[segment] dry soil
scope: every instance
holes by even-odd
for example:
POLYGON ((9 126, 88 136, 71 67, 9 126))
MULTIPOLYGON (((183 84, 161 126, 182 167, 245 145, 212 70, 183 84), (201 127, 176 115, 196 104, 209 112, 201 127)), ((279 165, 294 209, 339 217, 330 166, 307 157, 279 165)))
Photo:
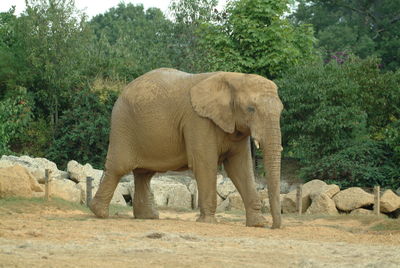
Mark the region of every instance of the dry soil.
POLYGON ((160 220, 138 220, 132 218, 130 211, 124 210, 118 212, 114 211, 109 219, 97 219, 88 211, 53 203, 25 202, 0 202, 0 267, 185 267, 400 267, 400 220, 390 220, 380 217, 363 217, 341 216, 336 217, 284 215, 284 225, 282 229, 274 230, 267 228, 250 228, 244 226, 245 217, 243 212, 218 213, 219 224, 195 223, 197 212, 179 212, 167 210, 160 210, 160 220))

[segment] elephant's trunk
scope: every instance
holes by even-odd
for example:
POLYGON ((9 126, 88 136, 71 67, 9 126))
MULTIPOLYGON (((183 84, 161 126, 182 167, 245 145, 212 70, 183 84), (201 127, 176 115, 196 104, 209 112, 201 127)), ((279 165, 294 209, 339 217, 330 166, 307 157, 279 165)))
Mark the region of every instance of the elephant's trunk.
POLYGON ((267 177, 267 182, 269 198, 271 213, 273 219, 273 223, 272 228, 281 228, 281 214, 280 191, 280 183, 281 161, 281 153, 282 149, 281 142, 281 133, 279 125, 279 119, 271 123, 271 121, 266 131, 265 139, 262 142, 262 147, 264 155, 264 160, 265 170, 267 177))

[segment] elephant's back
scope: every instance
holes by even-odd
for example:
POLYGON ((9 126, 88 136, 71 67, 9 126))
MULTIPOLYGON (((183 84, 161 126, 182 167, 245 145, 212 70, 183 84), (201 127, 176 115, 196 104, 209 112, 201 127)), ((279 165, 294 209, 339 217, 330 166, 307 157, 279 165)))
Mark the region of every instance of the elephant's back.
POLYGON ((184 94, 188 87, 187 85, 190 80, 191 74, 168 68, 161 68, 149 72, 137 78, 127 85, 120 96, 132 103, 141 104, 151 103, 157 100, 170 98, 174 95, 184 94))

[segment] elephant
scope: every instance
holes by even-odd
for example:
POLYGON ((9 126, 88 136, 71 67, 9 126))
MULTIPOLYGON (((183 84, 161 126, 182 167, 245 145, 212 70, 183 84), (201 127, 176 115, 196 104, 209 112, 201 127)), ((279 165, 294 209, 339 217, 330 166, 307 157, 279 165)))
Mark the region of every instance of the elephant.
POLYGON ((228 176, 232 181, 242 198, 246 212, 246 226, 264 227, 268 224, 261 212, 261 202, 256 188, 251 157, 250 136, 263 152, 272 219, 272 228, 281 228, 280 180, 281 150, 280 115, 283 109, 275 83, 259 75, 230 72, 216 72, 192 74, 169 68, 161 68, 149 72, 132 81, 123 89, 112 110, 110 135, 103 179, 89 206, 91 210, 97 217, 107 218, 110 201, 121 177, 133 170, 135 185, 133 202, 133 214, 136 219, 158 219, 159 215, 154 205, 150 184, 151 177, 157 172, 192 170, 198 186, 198 199, 200 212, 197 222, 214 223, 217 203, 216 181, 218 169, 222 165, 228 176))

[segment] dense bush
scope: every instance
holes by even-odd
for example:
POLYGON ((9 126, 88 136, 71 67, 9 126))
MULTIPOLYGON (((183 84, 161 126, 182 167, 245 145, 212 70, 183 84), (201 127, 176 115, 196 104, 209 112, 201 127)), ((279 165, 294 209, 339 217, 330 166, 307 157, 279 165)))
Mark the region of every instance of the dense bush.
POLYGON ((50 159, 56 162, 60 167, 65 168, 68 161, 73 159, 81 163, 89 163, 98 169, 103 167, 108 146, 109 131, 111 111, 118 93, 114 91, 94 92, 87 90, 77 91, 70 100, 71 105, 69 110, 65 111, 60 118, 58 127, 55 133, 55 137, 47 156, 50 159))
POLYGON ((26 134, 24 129, 32 120, 32 100, 23 88, 17 95, 8 96, 8 97, 0 101, 0 155, 7 154, 11 152, 11 144, 12 140, 22 136, 26 134))
POLYGON ((400 115, 398 106, 400 102, 399 73, 382 73, 379 69, 379 61, 375 59, 360 60, 354 57, 342 64, 332 62, 325 65, 322 61, 292 68, 277 82, 280 87, 280 93, 285 106, 282 125, 286 156, 297 157, 304 167, 301 173, 305 179, 327 179, 343 186, 353 185, 366 186, 372 186, 376 184, 399 186, 400 169, 396 163, 399 159, 397 141, 399 136, 398 119, 400 115))

